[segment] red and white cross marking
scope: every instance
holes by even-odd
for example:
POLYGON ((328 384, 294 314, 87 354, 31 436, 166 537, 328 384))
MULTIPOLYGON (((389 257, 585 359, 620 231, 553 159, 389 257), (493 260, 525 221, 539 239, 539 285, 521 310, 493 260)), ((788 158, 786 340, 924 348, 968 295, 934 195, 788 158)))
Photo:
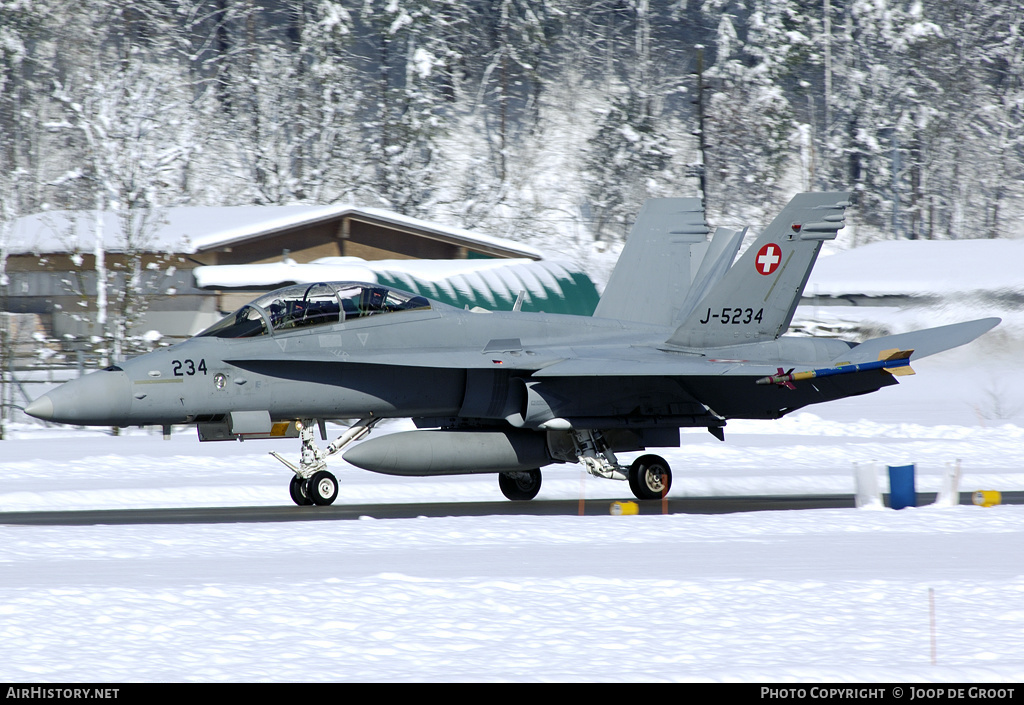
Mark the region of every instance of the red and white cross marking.
POLYGON ((765 244, 758 252, 755 262, 755 267, 758 272, 763 275, 768 275, 772 273, 777 269, 781 259, 781 249, 778 245, 772 244, 765 244))

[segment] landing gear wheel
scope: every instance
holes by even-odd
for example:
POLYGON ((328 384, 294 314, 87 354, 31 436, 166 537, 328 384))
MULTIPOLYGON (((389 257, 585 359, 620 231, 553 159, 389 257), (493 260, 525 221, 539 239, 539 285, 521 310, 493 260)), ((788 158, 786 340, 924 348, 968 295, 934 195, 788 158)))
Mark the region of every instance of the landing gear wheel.
POLYGON ((531 500, 537 496, 541 487, 542 477, 540 469, 533 470, 499 473, 498 478, 499 488, 506 498, 515 501, 531 500))
POLYGON ((322 470, 315 473, 310 477, 305 486, 305 494, 311 499, 314 504, 323 506, 332 504, 336 498, 338 493, 338 483, 334 475, 327 471, 322 470))
POLYGON ((313 501, 305 493, 303 488, 305 480, 297 476, 293 475, 289 487, 291 497, 294 503, 299 506, 313 506, 313 501))
POLYGON ((658 455, 644 455, 635 460, 629 468, 628 477, 630 489, 637 498, 642 500, 655 499, 661 499, 669 490, 671 486, 671 471, 667 462, 658 455))

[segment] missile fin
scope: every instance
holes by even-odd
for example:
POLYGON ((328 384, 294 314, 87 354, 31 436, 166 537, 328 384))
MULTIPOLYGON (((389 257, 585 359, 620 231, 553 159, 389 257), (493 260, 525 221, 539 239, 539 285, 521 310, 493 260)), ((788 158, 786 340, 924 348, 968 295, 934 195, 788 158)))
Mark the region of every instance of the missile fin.
POLYGON ((885 371, 896 376, 908 376, 917 374, 910 366, 909 359, 914 350, 901 350, 897 348, 883 350, 879 355, 879 360, 889 362, 908 360, 892 367, 883 367, 885 371))

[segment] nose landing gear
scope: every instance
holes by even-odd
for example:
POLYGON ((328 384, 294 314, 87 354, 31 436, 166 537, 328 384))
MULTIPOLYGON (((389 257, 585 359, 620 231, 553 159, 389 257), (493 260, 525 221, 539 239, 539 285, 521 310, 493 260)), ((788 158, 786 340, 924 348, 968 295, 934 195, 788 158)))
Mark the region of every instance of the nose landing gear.
POLYGON ((362 419, 348 429, 323 451, 317 446, 314 435, 315 422, 311 418, 296 422, 302 444, 301 460, 299 467, 274 451, 270 453, 294 473, 289 486, 290 497, 297 506, 327 506, 334 502, 338 494, 339 485, 335 476, 326 469, 326 458, 341 451, 349 444, 364 437, 381 420, 380 416, 362 419))

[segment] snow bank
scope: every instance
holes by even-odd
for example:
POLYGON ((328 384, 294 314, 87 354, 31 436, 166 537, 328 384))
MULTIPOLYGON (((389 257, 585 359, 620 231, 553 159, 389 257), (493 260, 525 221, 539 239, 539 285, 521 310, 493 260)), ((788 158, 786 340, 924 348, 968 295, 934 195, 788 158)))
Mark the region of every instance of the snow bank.
POLYGON ((808 281, 805 294, 812 295, 840 296, 850 294, 873 296, 897 295, 914 296, 954 297, 984 292, 990 294, 1012 293, 1024 297, 1024 240, 989 240, 921 241, 898 240, 872 243, 858 248, 820 257, 808 281))

